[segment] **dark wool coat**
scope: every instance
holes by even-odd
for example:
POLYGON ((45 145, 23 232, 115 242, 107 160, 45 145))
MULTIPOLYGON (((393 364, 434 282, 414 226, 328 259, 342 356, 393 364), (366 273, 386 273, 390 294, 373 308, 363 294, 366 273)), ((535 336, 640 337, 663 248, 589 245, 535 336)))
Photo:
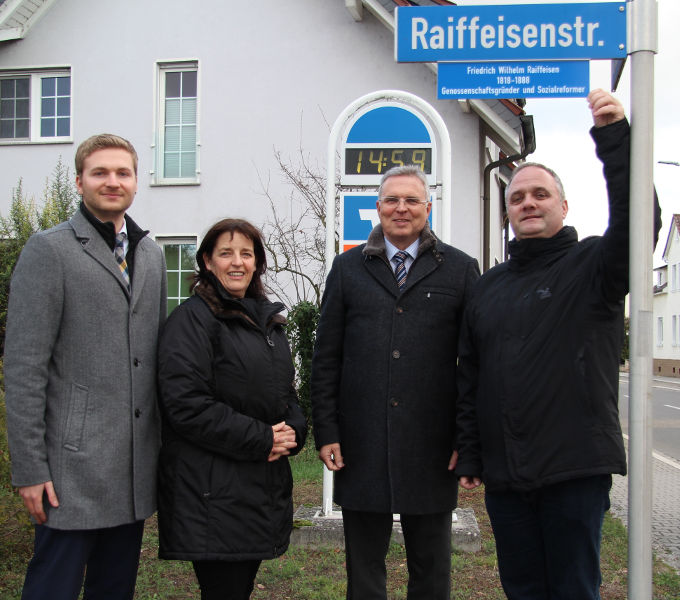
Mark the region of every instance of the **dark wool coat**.
MULTIPOLYGON (((474 297, 467 308, 460 344, 458 438, 460 454, 457 475, 481 476, 487 489, 525 491, 566 480, 593 475, 627 472, 618 411, 618 371, 623 335, 624 298, 628 290, 629 186, 629 127, 626 120, 591 130, 606 178, 610 211, 609 227, 602 237, 590 237, 579 242, 574 228, 566 227, 552 238, 511 241, 511 259, 484 274, 475 289, 474 297)), ((660 224, 657 202, 657 235, 660 224)))
POLYGON ((345 508, 364 511, 421 514, 447 511, 457 507, 457 480, 447 468, 454 446, 454 417, 456 397, 456 349, 463 308, 479 272, 475 259, 442 242, 427 227, 421 234, 419 252, 409 271, 404 291, 400 293, 392 267, 386 259, 383 231, 379 225, 371 233, 367 243, 343 253, 335 259, 326 283, 312 367, 312 396, 314 431, 317 448, 330 443, 340 442, 345 466, 335 474, 335 501, 345 508))
POLYGON ((250 560, 276 557, 287 550, 292 524, 292 477, 287 457, 271 462, 266 461, 273 445, 272 425, 284 421, 296 430, 297 452, 303 447, 306 434, 306 421, 297 403, 292 360, 283 328, 282 304, 246 298, 242 301, 231 298, 213 277, 216 288, 206 282, 196 288, 196 294, 180 305, 169 317, 159 346, 159 382, 162 419, 162 444, 159 468, 159 525, 161 558, 191 560, 250 560))

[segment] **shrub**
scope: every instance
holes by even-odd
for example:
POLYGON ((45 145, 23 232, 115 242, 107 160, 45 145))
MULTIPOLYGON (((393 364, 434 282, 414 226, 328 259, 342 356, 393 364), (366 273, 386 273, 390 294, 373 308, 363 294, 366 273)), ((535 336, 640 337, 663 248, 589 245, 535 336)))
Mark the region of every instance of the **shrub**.
POLYGON ((292 308, 288 314, 287 334, 291 344, 291 348, 297 373, 297 386, 300 405, 306 417, 310 420, 311 414, 310 383, 312 357, 314 348, 316 329, 319 317, 319 308, 315 303, 308 301, 301 301, 292 308))
POLYGON ((65 167, 60 157, 51 177, 47 178, 41 205, 37 206, 33 198, 24 194, 21 177, 13 192, 8 217, 0 216, 0 357, 4 352, 5 327, 10 282, 12 274, 20 253, 28 239, 35 232, 47 229, 68 219, 77 209, 78 194, 69 173, 69 169, 65 167))

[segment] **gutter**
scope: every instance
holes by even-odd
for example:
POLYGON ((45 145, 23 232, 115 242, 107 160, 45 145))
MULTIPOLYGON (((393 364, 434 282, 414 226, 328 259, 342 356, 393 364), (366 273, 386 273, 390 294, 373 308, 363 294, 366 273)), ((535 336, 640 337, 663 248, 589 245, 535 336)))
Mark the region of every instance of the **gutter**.
POLYGON ((500 166, 524 159, 529 154, 533 153, 536 148, 536 141, 532 115, 519 115, 522 131, 522 144, 523 150, 519 153, 490 163, 485 167, 483 177, 484 181, 483 186, 483 258, 482 273, 486 272, 490 266, 490 179, 491 171, 500 166))

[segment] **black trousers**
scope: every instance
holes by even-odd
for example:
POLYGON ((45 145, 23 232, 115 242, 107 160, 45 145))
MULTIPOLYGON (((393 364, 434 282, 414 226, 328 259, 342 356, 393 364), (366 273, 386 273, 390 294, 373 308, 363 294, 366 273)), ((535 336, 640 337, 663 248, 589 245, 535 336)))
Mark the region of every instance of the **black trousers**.
POLYGON ((34 554, 28 566, 21 600, 77 600, 84 580, 83 600, 129 600, 133 598, 138 568, 144 521, 109 528, 88 530, 58 530, 42 525, 35 527, 34 554))
POLYGON ((192 561, 193 567, 197 577, 201 591, 201 600, 248 600, 253 589, 255 578, 261 562, 260 560, 230 562, 224 561, 192 561))
POLYGON ((609 509, 609 492, 611 485, 611 475, 598 475, 553 484, 530 492, 486 492, 486 504, 495 537, 500 577, 505 593, 510 600, 600 600, 600 547, 602 526, 605 512, 609 509))
MULTIPOLYGON (((409 576, 407 600, 449 600, 451 563, 451 510, 441 513, 422 515, 400 515, 406 550, 409 576)), ((343 509, 343 517, 348 585, 347 600, 386 600, 386 571, 385 560, 392 531, 393 517, 391 513, 372 513, 343 509)))

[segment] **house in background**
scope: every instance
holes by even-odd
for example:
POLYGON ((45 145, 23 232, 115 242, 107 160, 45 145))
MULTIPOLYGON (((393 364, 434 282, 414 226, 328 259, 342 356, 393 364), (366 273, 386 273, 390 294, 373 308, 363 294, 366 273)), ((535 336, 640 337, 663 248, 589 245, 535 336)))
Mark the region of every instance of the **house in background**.
POLYGON ((654 334, 653 372, 658 375, 676 377, 680 377, 680 214, 673 214, 663 254, 663 259, 666 264, 654 270, 655 280, 653 302, 654 334))
MULTIPOLYGON (((437 100, 435 66, 426 64, 396 64, 393 45, 394 9, 402 0, 263 0, 235 3, 216 0, 147 2, 128 0, 106 3, 83 0, 0 0, 0 213, 5 215, 20 177, 24 191, 38 199, 59 158, 71 166, 77 145, 90 135, 107 131, 128 138, 139 152, 139 190, 130 214, 165 249, 168 265, 170 309, 188 294, 185 275, 192 269, 196 244, 211 224, 225 216, 241 216, 261 226, 272 214, 266 192, 274 199, 279 216, 296 216, 289 186, 282 175, 275 153, 287 162, 303 161, 324 177, 329 128, 346 106, 368 92, 392 88, 412 93, 433 105, 448 127, 452 142, 452 180, 451 243, 491 266, 505 258, 503 192, 508 170, 495 169, 484 194, 484 166, 505 156, 515 155, 522 150, 521 102, 502 100, 437 100)), ((443 4, 444 0, 420 3, 443 4)))

